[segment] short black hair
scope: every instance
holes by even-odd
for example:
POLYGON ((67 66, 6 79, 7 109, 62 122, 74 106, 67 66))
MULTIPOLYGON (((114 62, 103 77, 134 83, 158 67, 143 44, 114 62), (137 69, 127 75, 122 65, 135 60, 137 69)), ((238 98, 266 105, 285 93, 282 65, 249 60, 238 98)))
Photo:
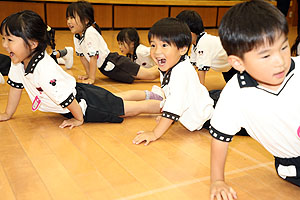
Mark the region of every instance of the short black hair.
POLYGON ((187 24, 180 20, 176 18, 167 17, 159 20, 150 28, 148 35, 148 39, 149 43, 151 40, 151 38, 156 37, 163 41, 167 42, 169 44, 174 44, 179 49, 184 47, 188 47, 189 49, 191 42, 191 32, 187 24))
POLYGON ((241 3, 234 6, 227 11, 223 17, 219 29, 219 34, 223 47, 228 55, 235 55, 243 59, 244 54, 266 43, 273 44, 276 38, 283 34, 287 36, 289 31, 287 22, 285 16, 273 5, 265 1, 261 0, 252 0, 245 2, 241 3))
POLYGON ((189 27, 191 31, 197 35, 198 35, 203 32, 204 32, 204 28, 202 19, 201 17, 196 11, 192 10, 184 10, 175 17, 185 22, 189 27))

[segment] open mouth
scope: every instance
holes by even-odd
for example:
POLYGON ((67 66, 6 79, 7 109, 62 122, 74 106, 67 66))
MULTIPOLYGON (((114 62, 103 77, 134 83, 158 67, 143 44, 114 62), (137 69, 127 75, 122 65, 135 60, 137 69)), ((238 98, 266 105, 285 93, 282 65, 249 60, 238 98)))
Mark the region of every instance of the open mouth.
POLYGON ((14 55, 14 53, 13 52, 9 52, 10 57, 13 57, 14 55))
POLYGON ((158 64, 160 65, 164 65, 166 63, 166 59, 157 59, 158 64))

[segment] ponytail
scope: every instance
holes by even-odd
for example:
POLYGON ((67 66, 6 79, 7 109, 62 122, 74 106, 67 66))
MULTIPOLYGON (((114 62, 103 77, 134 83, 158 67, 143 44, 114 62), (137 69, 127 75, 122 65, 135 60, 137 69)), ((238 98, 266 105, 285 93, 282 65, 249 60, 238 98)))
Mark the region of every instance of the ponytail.
POLYGON ((101 30, 101 29, 96 22, 93 22, 93 27, 98 31, 100 35, 102 35, 101 30))

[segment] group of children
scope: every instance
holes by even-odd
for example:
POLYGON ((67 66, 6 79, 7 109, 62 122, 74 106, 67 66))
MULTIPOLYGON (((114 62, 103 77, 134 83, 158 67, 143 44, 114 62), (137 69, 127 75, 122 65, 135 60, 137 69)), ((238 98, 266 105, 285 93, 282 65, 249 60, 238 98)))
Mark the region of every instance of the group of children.
POLYGON ((0 114, 0 121, 10 120, 16 110, 21 97, 22 88, 25 88, 32 102, 32 110, 60 113, 68 118, 60 124, 60 128, 80 126, 85 122, 106 122, 121 123, 126 116, 133 116, 143 113, 161 114, 157 124, 152 131, 142 131, 133 139, 133 143, 138 144, 145 142, 146 145, 162 136, 174 122, 178 121, 190 131, 198 130, 210 123, 209 131, 212 136, 211 151, 211 199, 237 199, 236 192, 224 182, 224 168, 228 145, 236 133, 245 128, 248 134, 262 144, 275 158, 275 167, 280 177, 300 187, 300 115, 300 106, 297 100, 297 87, 300 87, 300 79, 297 67, 300 58, 291 58, 288 36, 288 24, 282 13, 274 6, 262 0, 251 0, 233 6, 222 19, 219 29, 219 38, 205 33, 200 15, 193 11, 184 11, 175 18, 164 18, 158 21, 150 28, 148 36, 151 59, 149 55, 149 49, 139 43, 139 38, 135 29, 124 29, 117 36, 120 49, 125 56, 110 52, 102 36, 99 26, 95 23, 92 5, 84 1, 74 2, 69 5, 66 12, 67 24, 74 36, 75 50, 87 73, 78 77, 83 83, 76 82, 75 78, 64 71, 45 50, 50 43, 47 27, 39 15, 31 11, 23 11, 9 16, 2 21, 0 28, 3 46, 9 54, 12 63, 9 71, 7 83, 11 86, 5 112, 0 114), (136 79, 154 79, 160 76, 161 88, 158 92, 133 90, 114 94, 102 88, 93 85, 97 68, 105 75, 114 80, 131 84, 136 79), (204 85, 205 73, 209 68, 224 72, 228 71, 233 66, 231 77, 223 90, 215 108, 213 101, 204 85), (187 55, 192 44, 191 57, 187 55), (198 76, 195 67, 199 70, 198 76))

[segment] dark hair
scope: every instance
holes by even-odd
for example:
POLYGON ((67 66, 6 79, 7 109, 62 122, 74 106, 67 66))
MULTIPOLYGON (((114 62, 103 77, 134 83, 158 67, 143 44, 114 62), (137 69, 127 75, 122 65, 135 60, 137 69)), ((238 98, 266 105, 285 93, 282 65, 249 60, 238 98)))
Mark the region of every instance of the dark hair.
POLYGON ((134 28, 124 28, 126 29, 122 29, 118 34, 117 37, 117 41, 122 42, 124 42, 128 44, 128 45, 132 42, 134 42, 134 50, 138 47, 140 43, 140 39, 136 29, 134 28))
POLYGON ((269 44, 273 44, 276 38, 282 34, 286 36, 288 35, 288 25, 285 17, 276 7, 269 3, 265 1, 261 0, 251 0, 253 1, 244 2, 236 5, 229 9, 225 14, 221 21, 219 29, 219 34, 223 47, 228 55, 235 55, 243 59, 243 55, 253 49, 265 44, 267 41, 269 44))
POLYGON ((198 35, 203 32, 204 32, 204 28, 202 19, 200 15, 195 11, 191 10, 185 10, 181 12, 175 17, 185 22, 189 27, 191 31, 197 35, 198 35))
POLYGON ((148 35, 148 40, 150 43, 151 39, 151 38, 156 37, 160 39, 160 40, 168 43, 169 44, 174 44, 176 45, 178 49, 185 47, 189 47, 187 48, 189 49, 191 42, 191 32, 187 24, 180 20, 176 18, 167 17, 169 18, 164 18, 158 21, 151 27, 149 32, 148 35))
POLYGON ((50 40, 47 31, 47 26, 44 22, 42 18, 36 13, 32 11, 28 10, 25 10, 11 15, 5 18, 2 22, 0 28, 2 36, 5 32, 6 35, 13 35, 19 37, 21 37, 28 46, 29 44, 29 40, 33 40, 38 42, 38 45, 32 54, 36 52, 45 51, 45 50, 50 43, 50 40))
POLYGON ((66 18, 71 17, 75 18, 76 13, 79 16, 80 20, 84 27, 84 29, 86 29, 90 26, 94 26, 94 27, 101 35, 101 30, 99 26, 96 23, 94 19, 94 10, 91 3, 90 3, 86 1, 79 1, 71 3, 67 8, 66 13, 66 18), (86 21, 87 19, 88 23, 86 25, 86 21))
POLYGON ((300 37, 298 34, 297 38, 296 38, 294 43, 291 48, 291 55, 294 56, 299 56, 300 52, 297 52, 297 49, 300 42, 300 37))

